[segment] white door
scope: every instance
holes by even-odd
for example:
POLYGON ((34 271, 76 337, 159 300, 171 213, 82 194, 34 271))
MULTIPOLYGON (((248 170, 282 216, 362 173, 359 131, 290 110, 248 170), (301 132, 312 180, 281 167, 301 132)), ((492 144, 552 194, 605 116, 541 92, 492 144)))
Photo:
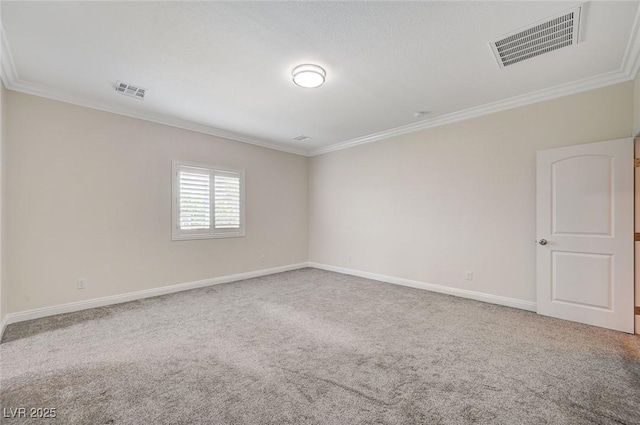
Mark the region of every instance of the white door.
POLYGON ((617 140, 539 151, 537 162, 537 313, 631 333, 634 331, 634 177, 634 148, 632 139, 617 140))

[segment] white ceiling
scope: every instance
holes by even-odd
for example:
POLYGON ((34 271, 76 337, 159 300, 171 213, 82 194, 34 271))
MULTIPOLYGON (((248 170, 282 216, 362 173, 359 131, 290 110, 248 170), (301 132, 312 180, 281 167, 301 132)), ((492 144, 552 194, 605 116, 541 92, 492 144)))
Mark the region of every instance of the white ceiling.
POLYGON ((640 2, 589 2, 584 6, 580 43, 500 70, 487 42, 564 11, 582 2, 137 2, 1 2, 4 37, 2 55, 3 78, 8 88, 302 154, 313 154, 578 91, 629 80, 638 72, 640 44, 640 2), (327 83, 318 89, 301 89, 291 82, 291 71, 297 64, 316 63, 327 69, 327 83), (148 89, 144 102, 117 94, 113 88, 117 79, 148 89), (313 139, 302 143, 292 139, 303 134, 313 139), (432 111, 424 117, 414 118, 415 111, 432 111))

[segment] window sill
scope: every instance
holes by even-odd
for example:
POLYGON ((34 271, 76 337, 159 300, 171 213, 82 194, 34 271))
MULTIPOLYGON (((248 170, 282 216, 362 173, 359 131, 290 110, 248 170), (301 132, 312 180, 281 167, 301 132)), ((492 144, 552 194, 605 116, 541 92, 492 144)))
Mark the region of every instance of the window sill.
POLYGON ((172 241, 198 240, 201 239, 220 239, 233 238, 237 238, 246 237, 245 233, 230 233, 226 234, 199 234, 177 235, 172 235, 172 241))

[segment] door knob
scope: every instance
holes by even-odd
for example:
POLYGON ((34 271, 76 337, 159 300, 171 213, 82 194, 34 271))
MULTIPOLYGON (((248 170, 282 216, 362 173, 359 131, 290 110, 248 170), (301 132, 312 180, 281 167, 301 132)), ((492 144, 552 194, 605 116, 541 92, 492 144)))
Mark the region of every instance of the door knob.
POLYGON ((548 243, 549 242, 545 239, 541 239, 537 242, 541 245, 547 245, 548 243))

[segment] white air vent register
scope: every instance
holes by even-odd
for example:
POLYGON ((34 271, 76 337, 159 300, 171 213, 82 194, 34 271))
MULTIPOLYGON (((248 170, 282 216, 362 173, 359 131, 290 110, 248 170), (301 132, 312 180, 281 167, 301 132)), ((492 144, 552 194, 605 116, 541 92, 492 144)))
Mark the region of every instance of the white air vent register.
POLYGON ((300 141, 298 142, 303 142, 311 140, 311 137, 303 135, 299 135, 299 136, 293 138, 293 140, 300 141))
POLYGON ((139 87, 137 87, 117 80, 115 88, 117 92, 140 100, 144 99, 147 90, 139 87))
POLYGON ((537 23, 490 43, 492 49, 500 67, 502 68, 562 48, 577 44, 579 33, 582 5, 558 16, 548 19, 541 23, 537 23))

